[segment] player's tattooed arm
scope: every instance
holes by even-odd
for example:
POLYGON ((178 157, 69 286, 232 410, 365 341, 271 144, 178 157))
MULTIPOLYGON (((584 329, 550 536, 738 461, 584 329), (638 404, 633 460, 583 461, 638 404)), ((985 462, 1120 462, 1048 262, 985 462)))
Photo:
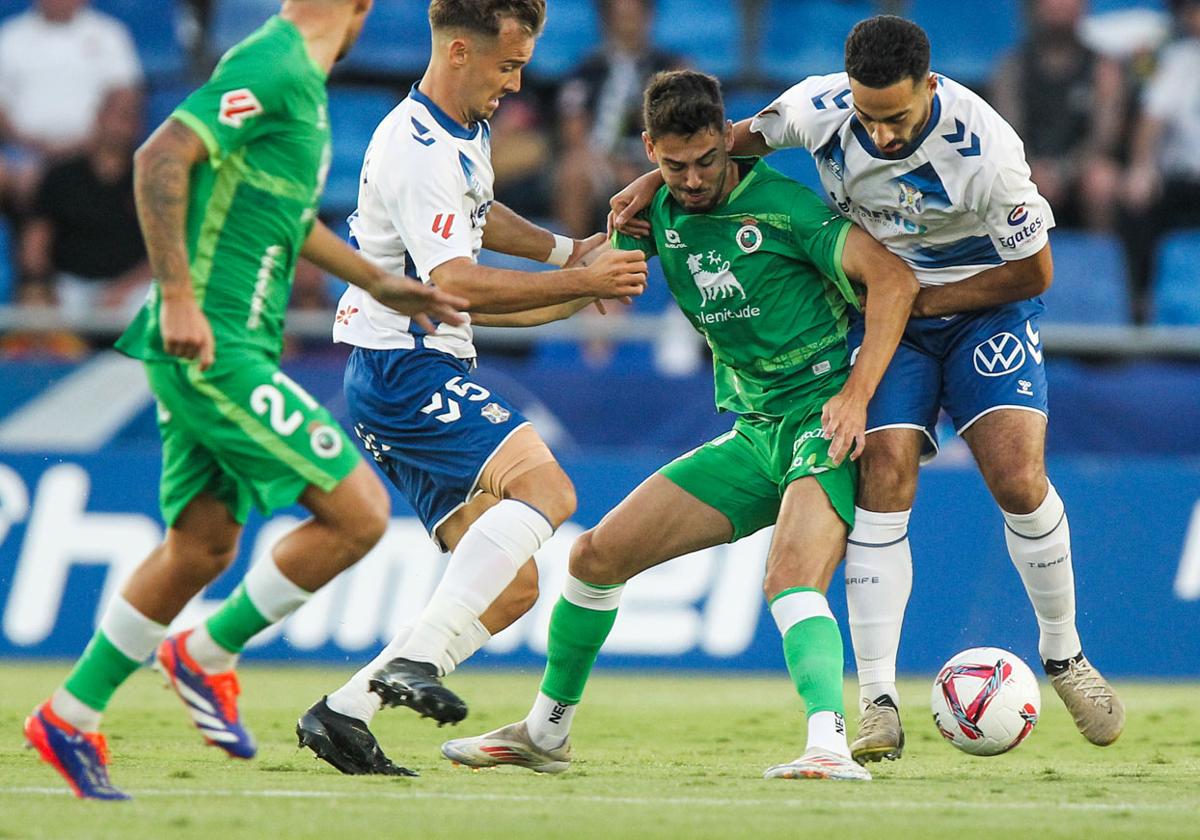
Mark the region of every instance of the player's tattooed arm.
POLYGON ((842 390, 825 404, 822 414, 822 427, 831 439, 829 455, 838 464, 847 453, 854 460, 861 454, 865 439, 866 409, 899 343, 920 286, 910 267, 859 227, 851 226, 843 251, 842 266, 847 277, 867 287, 864 339, 848 379, 842 390))
POLYGON ((138 150, 134 158, 134 189, 137 213, 150 264, 158 284, 162 299, 160 317, 164 350, 171 355, 198 360, 202 371, 214 362, 215 344, 210 325, 195 299, 190 276, 185 231, 192 168, 209 156, 204 143, 196 132, 176 120, 167 119, 138 150))
POLYGON ((926 287, 921 290, 913 307, 913 317, 935 317, 990 308, 1035 297, 1043 293, 1050 287, 1053 276, 1053 263, 1048 242, 1039 252, 1027 258, 1010 261, 983 271, 964 280, 939 286, 926 287))

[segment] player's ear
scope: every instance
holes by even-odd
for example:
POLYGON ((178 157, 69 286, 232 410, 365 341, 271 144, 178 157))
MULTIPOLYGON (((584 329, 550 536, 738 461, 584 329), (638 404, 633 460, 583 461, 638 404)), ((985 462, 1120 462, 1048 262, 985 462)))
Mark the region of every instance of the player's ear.
POLYGON ((658 163, 657 158, 655 153, 653 140, 647 132, 643 130, 642 137, 647 157, 652 163, 658 163))
POLYGON ((449 42, 447 49, 447 56, 452 67, 461 67, 466 63, 468 55, 470 51, 470 45, 466 39, 461 37, 454 37, 449 42))
POLYGON ((727 153, 732 153, 734 148, 734 142, 733 121, 726 119, 724 127, 724 135, 725 149, 727 153))

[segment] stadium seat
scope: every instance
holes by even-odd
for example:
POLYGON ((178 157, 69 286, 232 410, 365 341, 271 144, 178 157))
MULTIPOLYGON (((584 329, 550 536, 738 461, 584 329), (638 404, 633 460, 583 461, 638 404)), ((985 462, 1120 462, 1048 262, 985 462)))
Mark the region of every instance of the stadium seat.
POLYGON ((601 40, 600 27, 594 0, 554 0, 548 6, 546 26, 542 37, 538 40, 529 68, 531 73, 545 79, 553 79, 568 73, 581 61, 583 57, 598 46, 601 40))
POLYGON ((186 82, 177 82, 169 84, 158 84, 151 87, 147 95, 144 111, 144 132, 146 137, 155 130, 194 89, 194 85, 186 82))
POLYGON ((392 0, 375 4, 359 39, 347 57, 339 65, 340 70, 366 75, 413 78, 421 75, 429 59, 431 46, 428 19, 428 3, 415 0, 392 0))
POLYGON ((359 178, 364 154, 375 128, 400 100, 400 96, 392 90, 380 88, 348 88, 332 87, 330 91, 329 105, 330 119, 333 135, 333 156, 322 203, 324 211, 344 216, 354 209, 357 203, 359 178))
POLYGON ((6 18, 25 11, 31 8, 33 0, 0 0, 0 21, 6 18))
POLYGON ((17 271, 14 264, 15 254, 12 247, 10 232, 8 222, 0 218, 0 305, 5 305, 12 301, 17 271))
POLYGON ((1175 232, 1165 238, 1159 248, 1153 285, 1155 323, 1165 325, 1200 325, 1200 229, 1175 232))
POLYGON ((208 49, 211 58, 217 58, 260 26, 269 17, 277 13, 280 5, 278 0, 214 0, 209 28, 208 49))
POLYGON ((839 72, 844 66, 844 39, 854 24, 877 13, 876 4, 867 0, 807 0, 803 3, 792 0, 768 0, 763 12, 760 29, 762 36, 761 63, 756 69, 761 74, 790 85, 809 75, 839 72))
POLYGON ((1089 13, 1093 15, 1138 8, 1164 12, 1168 11, 1168 5, 1167 0, 1091 0, 1089 7, 1089 13))
POLYGON ((1131 309, 1124 251, 1114 236, 1056 229, 1050 235, 1054 264, 1054 279, 1051 287, 1043 297, 1047 309, 1041 320, 1048 323, 1102 324, 1126 324, 1130 322, 1131 309))
POLYGON ((1021 0, 991 0, 987 2, 966 4, 953 0, 912 0, 908 8, 908 17, 920 24, 927 32, 931 43, 933 69, 965 84, 976 85, 987 81, 1003 54, 1017 44, 1023 32, 1023 13, 1021 0))
POLYGON ((726 114, 729 119, 736 122, 753 116, 770 103, 781 93, 781 89, 770 88, 760 89, 755 88, 747 89, 736 88, 732 89, 726 88, 723 92, 726 114))
POLYGON ((743 28, 741 4, 732 0, 705 0, 702 13, 697 13, 695 0, 657 0, 652 37, 654 44, 685 57, 699 69, 725 79, 737 74, 741 68, 741 48, 743 28))
POLYGON ((137 48, 145 75, 151 83, 182 78, 186 74, 188 58, 186 49, 180 38, 183 9, 180 0, 165 0, 154 13, 148 15, 145 0, 94 0, 94 8, 123 22, 129 30, 137 48))

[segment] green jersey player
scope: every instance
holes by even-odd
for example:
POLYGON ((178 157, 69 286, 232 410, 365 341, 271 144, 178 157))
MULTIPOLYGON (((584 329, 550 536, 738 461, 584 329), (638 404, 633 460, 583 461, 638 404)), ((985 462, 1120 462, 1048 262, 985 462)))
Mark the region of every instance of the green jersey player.
POLYGON ((869 773, 850 759, 843 723, 841 636, 824 595, 853 523, 855 459, 863 441, 867 403, 896 347, 918 287, 911 270, 864 232, 830 211, 816 195, 753 158, 731 158, 732 135, 715 78, 690 70, 657 75, 645 93, 646 150, 666 180, 648 211, 649 239, 616 236, 616 244, 658 254, 674 299, 712 347, 717 407, 739 414, 732 430, 670 463, 646 481, 573 545, 567 584, 550 621, 547 670, 532 710, 525 720, 476 738, 453 740, 442 746, 445 757, 473 766, 512 764, 555 773, 569 766, 568 730, 595 657, 613 624, 623 584, 639 572, 681 555, 741 538, 774 523, 763 590, 783 637, 785 661, 808 713, 808 745, 799 760, 769 768, 768 778, 870 779, 869 773), (858 305, 852 281, 867 286, 866 339, 851 371, 846 342, 848 308, 858 305))
POLYGON ((108 781, 105 739, 98 731, 101 715, 117 687, 153 654, 207 742, 238 758, 253 757, 256 745, 239 721, 234 664, 249 638, 295 610, 317 589, 366 553, 383 534, 389 516, 389 496, 326 410, 279 369, 283 321, 296 260, 302 255, 432 329, 431 316, 458 324, 467 302, 375 268, 316 220, 316 209, 331 156, 325 80, 333 63, 350 49, 363 25, 372 0, 285 0, 281 12, 224 57, 207 83, 188 97, 144 145, 134 161, 138 214, 157 281, 147 302, 117 347, 144 362, 157 405, 164 457, 159 497, 168 534, 109 604, 96 634, 64 684, 25 720, 26 738, 82 798, 128 799, 108 781), (280 540, 206 623, 167 638, 167 626, 190 600, 232 561, 251 505, 266 513, 297 502, 308 508, 313 518, 280 540))

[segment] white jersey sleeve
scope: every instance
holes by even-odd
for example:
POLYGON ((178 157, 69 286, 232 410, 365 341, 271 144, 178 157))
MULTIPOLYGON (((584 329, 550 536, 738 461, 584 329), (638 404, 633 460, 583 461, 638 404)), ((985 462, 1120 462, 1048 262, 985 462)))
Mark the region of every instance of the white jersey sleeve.
POLYGON ((772 149, 805 148, 811 152, 824 147, 853 113, 848 75, 844 73, 808 77, 785 92, 752 119, 750 130, 759 133, 772 149))
POLYGON ((1034 255, 1048 243, 1048 232, 1055 222, 1049 203, 1041 196, 1031 178, 1031 172, 1025 158, 1023 144, 1016 132, 993 112, 984 122, 988 137, 989 154, 984 165, 976 172, 964 196, 986 230, 1001 258, 1007 261, 1020 260, 1034 255))

